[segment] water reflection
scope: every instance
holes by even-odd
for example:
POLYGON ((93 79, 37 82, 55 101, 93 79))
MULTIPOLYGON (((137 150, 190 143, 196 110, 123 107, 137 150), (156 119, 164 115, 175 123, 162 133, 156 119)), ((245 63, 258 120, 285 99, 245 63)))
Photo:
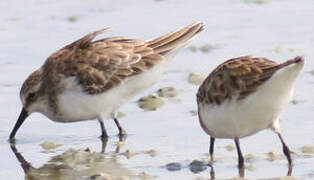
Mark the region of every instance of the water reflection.
MULTIPOLYGON (((241 167, 243 168, 238 168, 238 178, 240 178, 241 179, 245 179, 245 167, 241 167)), ((214 166, 212 164, 208 164, 210 167, 210 179, 213 180, 214 180, 216 175, 215 174, 214 166)), ((286 176, 291 176, 292 172, 292 166, 290 163, 288 166, 288 170, 286 176)), ((237 178, 233 178, 233 179, 237 179, 237 178)), ((282 178, 277 178, 280 179, 282 178)))
MULTIPOLYGON (((125 135, 120 136, 119 134, 119 141, 116 145, 116 148, 114 152, 117 153, 121 152, 120 151, 120 147, 121 147, 120 145, 124 143, 126 140, 126 135, 125 135)), ((100 139, 102 144, 101 152, 104 153, 105 153, 108 141, 108 138, 102 138, 100 139)))
MULTIPOLYGON (((244 179, 245 175, 245 171, 244 168, 238 168, 238 178, 241 178, 239 179, 244 179)), ((210 179, 213 180, 215 179, 215 173, 214 166, 210 165, 209 164, 210 168, 210 179)), ((233 178, 233 179, 237 179, 237 178, 233 178)))
MULTIPOLYGON (((61 154, 54 156, 47 162, 45 164, 38 168, 33 167, 31 163, 26 160, 23 156, 21 152, 18 151, 15 142, 11 143, 11 149, 16 157, 20 163, 23 170, 25 174, 25 179, 34 180, 45 180, 60 179, 65 180, 90 179, 94 179, 101 175, 101 179, 122 179, 126 177, 130 178, 137 177, 132 171, 125 167, 120 163, 118 161, 117 155, 120 149, 119 144, 121 143, 117 143, 114 153, 110 154, 104 154, 108 140, 102 140, 102 147, 101 152, 92 152, 89 148, 83 149, 74 149, 70 148, 61 154)), ((121 138, 119 142, 125 140, 121 138)))

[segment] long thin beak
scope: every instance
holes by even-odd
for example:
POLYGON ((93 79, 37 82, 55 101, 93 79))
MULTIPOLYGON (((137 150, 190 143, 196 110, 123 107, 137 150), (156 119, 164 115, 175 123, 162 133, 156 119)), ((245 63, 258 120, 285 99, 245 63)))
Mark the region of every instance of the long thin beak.
POLYGON ((28 116, 29 115, 27 111, 23 108, 15 125, 9 137, 11 141, 13 139, 14 139, 16 133, 24 121, 28 116))

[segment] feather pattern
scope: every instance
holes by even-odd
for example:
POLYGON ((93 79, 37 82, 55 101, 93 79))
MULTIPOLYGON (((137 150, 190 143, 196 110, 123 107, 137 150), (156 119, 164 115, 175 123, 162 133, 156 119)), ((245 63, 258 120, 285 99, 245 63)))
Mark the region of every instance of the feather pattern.
POLYGON ((271 60, 264 58, 253 58, 250 56, 240 57, 231 59, 226 61, 213 70, 209 75, 204 81, 200 87, 197 95, 198 101, 210 104, 219 105, 226 101, 236 97, 238 101, 245 98, 249 95, 257 91, 258 88, 266 81, 272 77, 275 72, 284 67, 291 64, 296 62, 302 59, 301 57, 297 57, 294 59, 286 62, 282 64, 279 64, 271 60))
POLYGON ((66 89, 65 80, 70 77, 74 77, 85 93, 92 95, 103 93, 119 85, 126 79, 139 74, 144 73, 156 65, 163 62, 167 53, 184 45, 190 40, 203 30, 203 23, 194 23, 178 31, 170 33, 154 40, 148 42, 124 37, 111 37, 93 41, 94 38, 104 32, 106 28, 89 34, 57 51, 48 58, 42 67, 42 80, 44 91, 48 96, 50 105, 57 111, 57 95, 61 93, 66 89))

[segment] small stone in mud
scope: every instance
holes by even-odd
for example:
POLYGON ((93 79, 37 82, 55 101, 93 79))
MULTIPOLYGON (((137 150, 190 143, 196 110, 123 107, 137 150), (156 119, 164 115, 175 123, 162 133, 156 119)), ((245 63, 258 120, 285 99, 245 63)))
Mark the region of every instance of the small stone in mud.
POLYGON ((246 3, 250 3, 261 4, 259 5, 269 3, 269 0, 247 0, 243 1, 246 3))
POLYGON ((254 3, 257 4, 264 4, 269 3, 269 0, 255 0, 254 3))
POLYGON ((274 49, 275 53, 280 53, 281 52, 281 48, 279 47, 278 47, 274 49))
POLYGON ((69 16, 67 20, 70 22, 75 22, 79 19, 75 16, 70 16, 70 18, 69 16))
POLYGON ((211 52, 216 49, 222 47, 218 44, 206 44, 200 47, 195 46, 191 46, 190 45, 189 50, 194 53, 198 51, 199 50, 203 53, 207 53, 211 52))
POLYGON ((128 151, 127 149, 125 153, 124 153, 127 158, 128 159, 129 159, 138 154, 139 153, 133 152, 128 149, 128 151))
POLYGON ((296 50, 293 48, 288 48, 288 51, 293 52, 296 50))
POLYGON ((174 103, 177 104, 181 104, 182 103, 182 99, 178 98, 170 98, 169 100, 174 103))
POLYGON ((302 147, 302 152, 305 153, 310 154, 314 154, 314 145, 306 145, 302 147))
POLYGON ((291 101, 292 104, 299 104, 300 101, 294 99, 294 100, 291 101))
POLYGON ((245 157, 245 161, 248 162, 254 162, 259 159, 259 157, 253 154, 247 154, 245 157))
POLYGON ((199 113, 195 110, 191 110, 189 111, 192 116, 197 116, 198 114, 199 113))
POLYGON ((246 169, 249 171, 255 171, 255 167, 251 164, 247 165, 246 164, 246 169))
POLYGON ((219 45, 215 45, 207 44, 203 46, 199 49, 204 53, 208 53, 214 50, 215 49, 219 48, 219 45))
POLYGON ((178 171, 182 169, 182 165, 179 163, 169 163, 166 165, 166 169, 169 171, 178 171))
POLYGON ((270 153, 267 153, 267 158, 265 158, 269 161, 274 161, 278 159, 279 159, 280 155, 276 153, 272 152, 268 152, 270 153))
POLYGON ((152 157, 154 157, 158 155, 158 152, 155 150, 151 149, 151 150, 144 151, 145 154, 148 154, 152 157))
POLYGON ((207 170, 207 164, 201 161, 195 160, 191 162, 189 166, 189 167, 191 171, 191 172, 196 173, 198 173, 204 171, 206 168, 207 170))
POLYGON ((224 148, 228 151, 234 151, 235 150, 235 146, 230 144, 228 145, 224 148))
POLYGON ((148 110, 153 111, 160 107, 164 104, 164 101, 159 97, 155 95, 147 95, 149 96, 145 96, 139 99, 137 103, 138 103, 139 107, 145 110, 148 110))
POLYGON ((171 98, 177 96, 179 92, 176 88, 172 87, 166 87, 159 89, 157 92, 157 94, 161 97, 171 98))
POLYGON ((204 74, 190 73, 188 77, 188 82, 195 85, 200 85, 205 79, 206 78, 204 74))
POLYGON ((139 176, 141 180, 153 179, 153 177, 148 174, 147 173, 143 171, 144 172, 139 173, 138 176, 139 176))
POLYGON ((41 147, 46 150, 49 150, 54 149, 60 146, 63 146, 60 144, 58 144, 54 142, 50 141, 45 141, 45 142, 41 144, 41 147))
POLYGON ((194 53, 197 51, 197 47, 195 46, 190 46, 189 49, 191 51, 194 53))
POLYGON ((20 21, 21 19, 22 18, 14 17, 12 18, 7 19, 10 21, 20 21))

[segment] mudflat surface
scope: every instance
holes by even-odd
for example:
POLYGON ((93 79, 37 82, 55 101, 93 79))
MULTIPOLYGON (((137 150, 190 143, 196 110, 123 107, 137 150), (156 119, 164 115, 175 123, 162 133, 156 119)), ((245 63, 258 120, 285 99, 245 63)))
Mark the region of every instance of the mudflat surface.
MULTIPOLYGON (((314 123, 314 59, 314 2, 310 0, 297 1, 293 0, 218 0, 208 1, 150 0, 112 1, 90 0, 47 1, 33 0, 24 1, 13 0, 0 2, 1 15, 0 20, 0 143, 0 179, 18 180, 23 179, 153 179, 209 179, 211 168, 201 165, 209 160, 208 152, 209 138, 201 129, 196 114, 196 103, 195 96, 198 86, 192 84, 188 80, 191 73, 206 75, 220 63, 230 58, 246 55, 261 56, 280 62, 299 56, 304 56, 306 65, 296 84, 295 93, 292 101, 281 114, 281 126, 283 137, 293 152, 294 166, 291 178, 300 179, 314 179, 314 135, 313 131, 314 123), (23 82, 30 73, 41 66, 46 58, 54 51, 92 31, 110 26, 113 30, 101 37, 120 35, 149 40, 189 24, 196 21, 203 21, 207 29, 175 57, 166 71, 161 81, 148 90, 140 94, 120 109, 126 115, 120 118, 120 122, 129 134, 122 143, 116 135, 117 131, 112 120, 107 120, 105 124, 110 137, 107 143, 99 140, 100 130, 98 122, 92 121, 65 124, 55 123, 40 114, 32 114, 18 132, 15 146, 10 146, 7 140, 21 109, 19 90, 23 82), (155 93, 158 89, 169 86, 175 87, 179 93, 173 98, 162 98, 164 104, 155 111, 145 111, 137 106, 136 102, 140 97, 155 93)), ((245 179, 276 179, 285 176, 287 172, 287 162, 282 153, 279 138, 271 131, 265 130, 253 136, 241 140, 242 151, 246 157, 245 179)), ((213 165, 216 179, 232 179, 238 177, 237 157, 232 140, 217 140, 215 152, 216 161, 213 165)))

